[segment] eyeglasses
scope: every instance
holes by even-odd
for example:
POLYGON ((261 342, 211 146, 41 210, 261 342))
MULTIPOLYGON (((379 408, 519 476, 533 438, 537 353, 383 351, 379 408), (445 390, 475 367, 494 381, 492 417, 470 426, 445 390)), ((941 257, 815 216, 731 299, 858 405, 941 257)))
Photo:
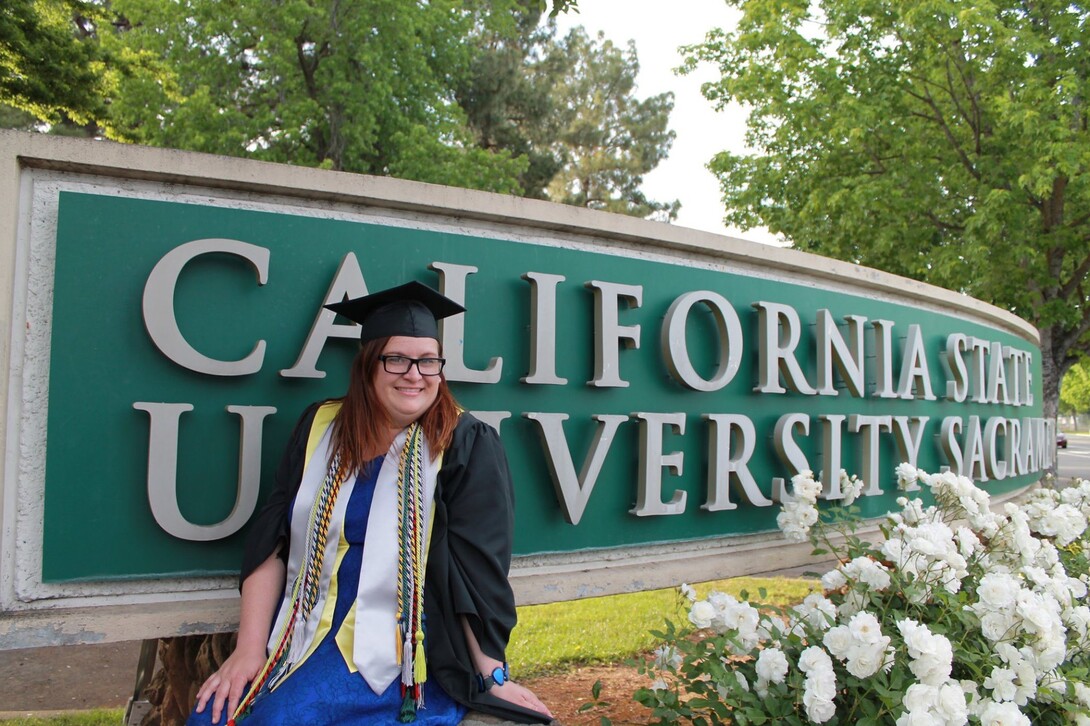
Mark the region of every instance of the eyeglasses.
POLYGON ((422 376, 435 376, 440 374, 445 364, 445 358, 428 357, 419 359, 396 355, 380 355, 379 358, 383 364, 384 370, 388 373, 401 375, 409 372, 414 363, 422 376))

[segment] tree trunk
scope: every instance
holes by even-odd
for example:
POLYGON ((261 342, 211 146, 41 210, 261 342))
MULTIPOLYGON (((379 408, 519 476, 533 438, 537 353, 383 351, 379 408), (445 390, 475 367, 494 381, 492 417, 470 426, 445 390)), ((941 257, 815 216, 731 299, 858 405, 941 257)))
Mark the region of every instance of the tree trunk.
POLYGON ((1055 420, 1058 414, 1060 387, 1065 370, 1057 360, 1050 331, 1044 329, 1040 330, 1041 344, 1042 408, 1042 416, 1047 420, 1055 420))
MULTIPOLYGON (((1057 422, 1059 408, 1060 390, 1063 377, 1071 363, 1064 364, 1068 351, 1057 349, 1063 346, 1060 342, 1062 335, 1053 335, 1054 327, 1039 328, 1041 357, 1042 417, 1047 421, 1057 422)), ((1055 477, 1058 472, 1058 456, 1052 456, 1053 465, 1047 470, 1055 477)), ((1050 444, 1056 446, 1055 439, 1050 444)))
POLYGON ((235 647, 236 633, 208 634, 159 639, 158 658, 161 665, 143 695, 152 706, 152 710, 143 720, 141 726, 179 726, 185 723, 193 707, 199 687, 226 659, 235 647))

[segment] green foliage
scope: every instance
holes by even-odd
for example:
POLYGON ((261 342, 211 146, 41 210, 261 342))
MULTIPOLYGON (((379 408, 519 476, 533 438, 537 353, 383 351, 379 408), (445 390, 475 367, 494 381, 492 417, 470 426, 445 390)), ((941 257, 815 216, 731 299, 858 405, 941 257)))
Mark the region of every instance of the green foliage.
MULTIPOLYGON (((148 144, 237 155, 249 155, 266 160, 376 174, 396 174, 410 178, 510 191, 523 164, 500 153, 493 158, 466 143, 463 114, 450 93, 451 81, 467 73, 473 49, 461 41, 490 17, 484 5, 445 0, 423 4, 401 0, 358 0, 347 2, 293 0, 272 4, 255 0, 188 0, 167 4, 152 0, 117 0, 115 6, 133 23, 124 43, 131 51, 164 57, 173 73, 170 83, 133 84, 115 106, 116 117, 148 144), (434 158, 435 166, 420 163, 434 158)), ((498 0, 490 4, 497 15, 506 12, 511 4, 498 0)))
POLYGON ((953 0, 912 3, 889 0, 729 0, 744 13, 735 32, 712 31, 704 44, 689 49, 688 68, 707 61, 717 65, 723 78, 705 87, 706 96, 720 105, 734 100, 751 108, 746 139, 756 155, 717 154, 711 165, 721 182, 729 222, 746 228, 763 224, 804 249, 879 268, 961 291, 1008 309, 1034 323, 1042 333, 1046 405, 1053 413, 1061 374, 1090 346, 1090 316, 1085 279, 1090 266, 1090 140, 1085 119, 1089 68, 1084 59, 1090 28, 1083 5, 1057 0, 1029 3, 1007 0, 972 5, 953 0))
POLYGON ((1061 389, 1061 407, 1072 413, 1084 413, 1090 411, 1090 362, 1084 359, 1071 367, 1064 376, 1061 389))
POLYGON ((34 115, 26 111, 21 110, 12 106, 0 103, 0 128, 9 129, 14 129, 26 131, 34 131, 38 122, 34 115))
POLYGON ((513 157, 525 157, 526 166, 518 178, 524 197, 545 199, 545 188, 561 167, 562 160, 549 145, 559 134, 559 125, 551 92, 555 78, 568 70, 550 50, 555 46, 555 23, 541 24, 541 10, 535 0, 521 0, 521 8, 511 16, 510 22, 482 26, 471 38, 475 51, 468 74, 453 81, 455 98, 465 113, 467 124, 480 149, 509 152, 513 157))
POLYGON ((558 146, 564 160, 563 170, 554 177, 548 188, 549 199, 583 207, 665 220, 674 220, 681 205, 676 200, 668 203, 649 200, 639 189, 643 177, 666 157, 675 135, 668 127, 669 114, 673 107, 673 93, 664 93, 641 100, 634 96, 639 65, 634 43, 630 42, 625 49, 619 48, 601 34, 592 41, 580 26, 571 30, 558 49, 565 67, 571 69, 554 86, 553 95, 562 128, 558 146))
POLYGON ((652 711, 655 724, 792 724, 1015 723, 1058 724, 1084 721, 1090 711, 1090 637, 1087 632, 1086 583, 1090 484, 1078 480, 1065 491, 1037 490, 1001 515, 990 511, 988 495, 967 479, 946 473, 934 476, 897 468, 903 487, 918 482, 929 487, 936 506, 908 500, 880 526, 882 539, 872 543, 856 537, 858 518, 833 508, 822 512, 809 533, 811 543, 836 554, 840 565, 821 579, 823 588, 795 607, 754 607, 743 591, 740 601, 716 591, 693 603, 687 620, 705 629, 693 634, 669 621, 658 635, 664 643, 641 669, 656 682, 636 692, 635 699, 652 711))
MULTIPOLYGON (((0 126, 97 136, 161 146, 526 195, 643 216, 674 216, 678 205, 649 202, 638 189, 643 175, 664 157, 673 135, 665 129, 672 103, 667 95, 641 101, 634 96, 637 67, 634 48, 623 54, 607 42, 590 42, 580 30, 558 42, 554 23, 539 24, 546 5, 538 0, 439 0, 422 4, 408 0, 176 0, 11 0, 0 9, 0 126), (593 115, 581 107, 590 102, 602 106, 593 115)), ((578 10, 573 0, 556 0, 551 14, 578 10)))
POLYGON ((53 134, 108 137, 118 140, 132 140, 132 136, 113 122, 113 112, 122 88, 135 83, 162 83, 166 72, 156 56, 127 49, 119 41, 129 26, 128 20, 114 11, 106 0, 11 0, 0 6, 0 104, 22 111, 35 120, 30 122, 4 113, 0 123, 5 127, 33 130, 43 125, 53 134))
POLYGON ((639 190, 643 177, 664 159, 675 135, 666 128, 673 105, 671 93, 640 100, 635 93, 639 67, 634 45, 622 50, 600 36, 592 41, 581 27, 573 29, 565 38, 558 40, 554 23, 541 24, 532 4, 515 15, 511 24, 487 27, 473 38, 477 51, 471 65, 471 74, 455 86, 456 97, 481 149, 509 151, 513 156, 525 156, 529 164, 519 178, 525 196, 643 217, 674 219, 680 204, 651 201, 639 190))
POLYGON ((82 40, 94 33, 95 24, 103 21, 99 8, 93 3, 76 0, 7 0, 0 7, 0 102, 29 113, 43 121, 57 122, 66 116, 80 123, 91 123, 105 115, 104 99, 106 88, 101 69, 103 57, 97 44, 82 40))

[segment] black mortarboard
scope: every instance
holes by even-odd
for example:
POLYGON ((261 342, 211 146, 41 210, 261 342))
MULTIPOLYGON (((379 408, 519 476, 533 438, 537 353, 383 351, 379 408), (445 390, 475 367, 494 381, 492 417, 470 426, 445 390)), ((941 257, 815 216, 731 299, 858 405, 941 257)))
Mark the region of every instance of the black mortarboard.
POLYGON ((399 286, 338 303, 328 304, 326 308, 346 317, 361 325, 360 343, 379 338, 393 336, 422 337, 439 339, 437 320, 466 311, 463 306, 421 283, 413 281, 399 286))

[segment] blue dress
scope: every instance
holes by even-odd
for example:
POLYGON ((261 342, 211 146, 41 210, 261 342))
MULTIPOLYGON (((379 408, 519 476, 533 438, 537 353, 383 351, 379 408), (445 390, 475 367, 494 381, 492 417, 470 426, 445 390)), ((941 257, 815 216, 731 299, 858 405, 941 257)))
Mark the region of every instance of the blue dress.
MULTIPOLYGON (((382 694, 376 695, 360 674, 350 672, 335 640, 336 634, 353 604, 357 593, 368 518, 382 457, 369 463, 357 479, 348 503, 343 531, 348 548, 337 574, 337 600, 331 629, 310 657, 275 690, 264 694, 254 703, 249 714, 240 719, 240 726, 295 726, 301 724, 312 726, 380 726, 384 724, 400 724, 397 717, 402 703, 400 680, 396 679, 382 694)), ((461 722, 467 709, 449 697, 430 677, 424 684, 424 708, 418 710, 414 724, 421 726, 455 726, 461 722)), ((201 714, 192 712, 186 726, 211 726, 211 706, 210 702, 201 714)), ((224 726, 230 714, 223 713, 215 726, 224 726)))

